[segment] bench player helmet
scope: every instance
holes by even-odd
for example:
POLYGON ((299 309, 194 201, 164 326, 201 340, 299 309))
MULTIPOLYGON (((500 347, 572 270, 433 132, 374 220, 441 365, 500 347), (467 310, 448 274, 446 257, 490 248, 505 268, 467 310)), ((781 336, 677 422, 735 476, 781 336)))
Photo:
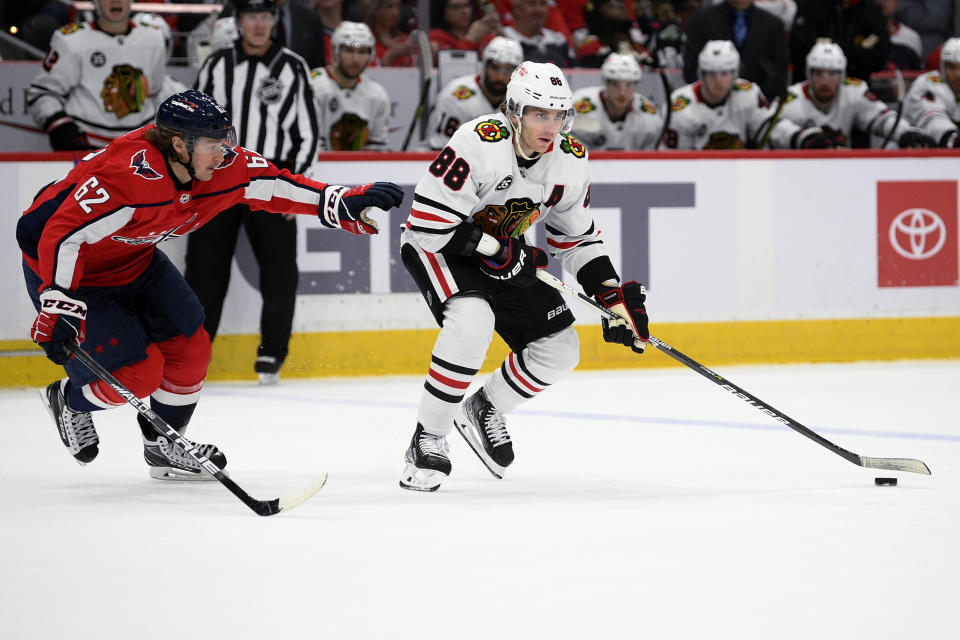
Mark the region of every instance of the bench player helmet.
POLYGON ((481 62, 484 66, 489 62, 497 64, 508 64, 514 67, 520 65, 523 61, 523 52, 522 47, 518 41, 502 36, 493 37, 483 51, 481 58, 481 62))
POLYGON ((632 55, 618 53, 614 52, 609 54, 605 59, 601 67, 601 77, 604 82, 615 80, 626 81, 639 82, 642 76, 642 71, 640 65, 632 55))
POLYGON ((232 147, 237 144, 237 135, 227 111, 208 95, 196 90, 188 90, 168 97, 158 108, 155 123, 159 129, 170 132, 183 138, 189 154, 193 154, 198 138, 203 137, 222 140, 232 147))
POLYGON ((821 69, 839 71, 841 75, 845 75, 847 60, 840 46, 832 42, 817 42, 810 50, 806 57, 806 71, 808 79, 814 69, 821 69))
POLYGON ((331 37, 331 48, 335 59, 337 59, 341 48, 345 46, 353 48, 366 48, 370 49, 371 55, 375 50, 375 39, 368 25, 361 22, 357 22, 343 21, 334 31, 331 37))
POLYGON ((701 80, 705 72, 725 72, 730 71, 738 73, 740 65, 740 55, 733 43, 728 40, 713 40, 707 42, 699 53, 698 60, 698 73, 701 80))
POLYGON ((562 71, 553 63, 538 63, 525 61, 515 69, 507 86, 506 97, 506 114, 520 121, 525 107, 534 107, 564 111, 564 120, 560 130, 568 133, 572 127, 574 115, 572 92, 562 71))
POLYGON ((960 37, 952 37, 945 41, 941 49, 939 69, 942 77, 946 78, 945 69, 945 63, 960 63, 960 37))

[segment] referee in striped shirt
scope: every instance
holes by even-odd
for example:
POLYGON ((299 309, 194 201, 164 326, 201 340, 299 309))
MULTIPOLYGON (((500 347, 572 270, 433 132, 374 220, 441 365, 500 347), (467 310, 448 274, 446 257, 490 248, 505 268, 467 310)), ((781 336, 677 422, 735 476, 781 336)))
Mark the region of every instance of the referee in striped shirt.
MULTIPOLYGON (((194 87, 211 96, 228 110, 238 131, 239 144, 259 153, 280 168, 295 173, 303 173, 312 161, 317 145, 317 120, 310 82, 310 71, 304 60, 292 51, 277 44, 270 38, 276 19, 275 0, 234 0, 240 37, 233 46, 217 50, 205 61, 194 87)), ((221 213, 204 227, 188 235, 185 276, 206 310, 205 328, 212 338, 216 335, 229 282, 233 254, 240 226, 245 229, 260 270, 259 286, 263 302, 260 327, 261 339, 254 368, 262 385, 276 383, 287 352, 291 333, 299 274, 296 262, 297 230, 294 215, 263 215, 242 204, 221 213)))

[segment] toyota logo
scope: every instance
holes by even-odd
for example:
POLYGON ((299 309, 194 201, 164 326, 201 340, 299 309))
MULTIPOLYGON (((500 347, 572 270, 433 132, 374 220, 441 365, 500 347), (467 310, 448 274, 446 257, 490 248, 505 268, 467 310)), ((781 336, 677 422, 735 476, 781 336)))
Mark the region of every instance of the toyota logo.
POLYGON ((933 211, 922 208, 912 208, 903 211, 896 216, 892 222, 889 231, 889 237, 891 245, 898 254, 905 258, 913 260, 924 260, 936 255, 944 245, 946 241, 946 227, 942 219, 933 211))

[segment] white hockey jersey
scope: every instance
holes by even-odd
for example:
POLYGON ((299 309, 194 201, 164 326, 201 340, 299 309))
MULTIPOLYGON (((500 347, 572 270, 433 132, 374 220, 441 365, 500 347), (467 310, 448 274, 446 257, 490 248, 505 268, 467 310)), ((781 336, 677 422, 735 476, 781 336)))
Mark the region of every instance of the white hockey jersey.
POLYGON ((603 86, 593 86, 576 91, 573 95, 573 104, 576 114, 572 133, 583 141, 590 149, 617 150, 637 150, 654 149, 662 132, 663 120, 655 105, 639 94, 634 93, 632 106, 623 119, 617 122, 612 121, 603 105, 603 86))
POLYGON ((439 92, 428 122, 428 148, 435 150, 442 149, 461 124, 497 110, 500 104, 491 104, 480 89, 480 75, 466 75, 455 78, 439 92))
POLYGON ((353 89, 345 89, 339 85, 326 68, 319 68, 312 71, 311 85, 313 90, 319 130, 319 150, 327 151, 387 150, 389 135, 390 98, 382 85, 363 75, 353 89))
POLYGON ((945 134, 958 131, 958 123, 960 123, 960 106, 952 89, 938 71, 930 71, 919 76, 914 80, 904 100, 904 116, 913 124, 921 128, 939 144, 945 134))
POLYGON ((498 113, 486 115, 468 122, 459 128, 416 186, 413 204, 402 239, 403 243, 414 243, 427 252, 436 253, 443 250, 462 221, 469 221, 491 235, 518 237, 535 224, 544 222, 548 253, 560 261, 568 272, 577 274, 580 268, 596 258, 607 254, 589 211, 590 191, 587 148, 570 134, 559 134, 550 149, 531 167, 523 168, 518 165, 512 138, 516 134, 506 117, 498 113))
MULTIPOLYGON (((789 86, 785 105, 782 110, 782 115, 803 128, 820 127, 827 132, 849 147, 853 128, 870 133, 879 138, 881 144, 897 120, 896 113, 879 100, 869 91, 866 83, 856 78, 845 78, 838 88, 837 95, 826 111, 821 111, 811 99, 812 91, 808 80, 789 86)), ((900 134, 910 129, 909 125, 902 117, 891 139, 895 145, 900 134)))
MULTIPOLYGON (((756 85, 743 79, 736 79, 731 92, 726 101, 714 107, 707 105, 701 97, 701 81, 676 89, 671 95, 671 115, 664 141, 666 147, 672 149, 744 149, 750 144, 759 144, 766 134, 766 130, 775 113, 756 85)), ((780 117, 774 125, 769 137, 769 143, 776 148, 789 148, 791 136, 801 128, 787 119, 780 117)))
POLYGON ((36 125, 43 127, 50 117, 61 111, 72 116, 91 144, 104 146, 113 139, 153 121, 165 77, 166 50, 162 33, 156 28, 144 28, 132 22, 127 34, 113 35, 105 33, 93 23, 68 24, 54 32, 47 55, 42 64, 43 70, 31 83, 27 93, 28 108, 36 125))

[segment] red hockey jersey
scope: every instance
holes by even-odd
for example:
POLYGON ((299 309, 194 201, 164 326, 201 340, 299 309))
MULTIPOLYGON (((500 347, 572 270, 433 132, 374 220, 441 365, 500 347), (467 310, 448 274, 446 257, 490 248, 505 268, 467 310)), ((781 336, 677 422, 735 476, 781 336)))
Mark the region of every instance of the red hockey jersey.
POLYGON ((145 131, 155 125, 147 125, 115 140, 108 147, 85 156, 63 179, 45 187, 18 221, 17 239, 27 265, 42 278, 41 290, 53 285, 69 290, 84 286, 119 286, 133 281, 148 267, 158 242, 196 230, 225 209, 242 202, 255 209, 279 213, 317 215, 325 184, 279 169, 257 153, 238 146, 228 150, 210 180, 179 184, 159 149, 145 139, 145 131))

